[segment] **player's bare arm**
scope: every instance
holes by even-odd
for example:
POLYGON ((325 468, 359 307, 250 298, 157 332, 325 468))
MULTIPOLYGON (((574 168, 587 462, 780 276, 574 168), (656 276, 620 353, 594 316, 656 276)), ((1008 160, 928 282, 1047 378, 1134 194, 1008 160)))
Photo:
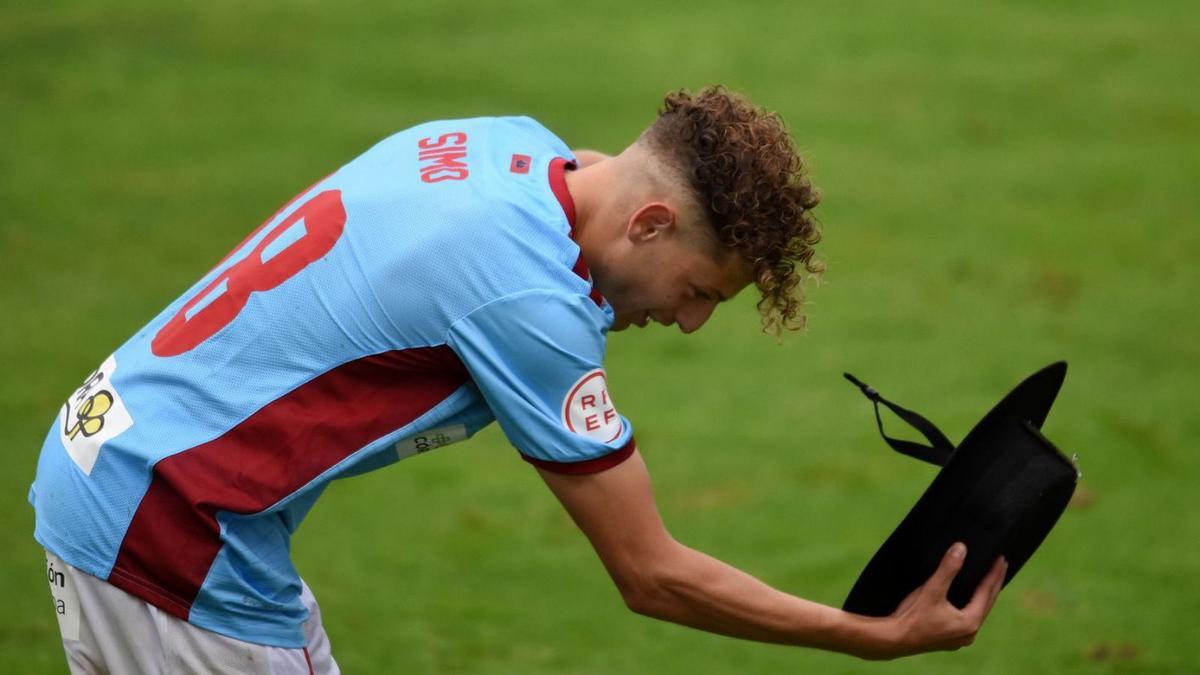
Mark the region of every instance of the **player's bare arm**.
POLYGON ((960 545, 949 551, 933 576, 906 599, 893 616, 883 619, 860 616, 784 593, 733 567, 676 541, 666 529, 656 506, 649 475, 641 455, 635 452, 626 462, 601 473, 576 476, 540 471, 543 479, 592 544, 629 608, 637 613, 720 634, 752 640, 820 648, 872 659, 885 659, 934 650, 952 650, 971 643, 995 601, 1004 578, 1005 564, 998 560, 968 606, 961 611, 948 602, 945 595, 964 558, 960 545))
POLYGON ((725 635, 881 658, 968 645, 993 605, 1005 572, 998 563, 961 612, 945 599, 964 556, 948 554, 936 572, 888 617, 869 619, 796 597, 672 539, 658 513, 645 464, 637 453, 633 429, 609 398, 603 361, 608 333, 655 322, 690 333, 701 328, 720 304, 753 284, 766 333, 803 326, 803 279, 824 269, 813 253, 821 235, 813 211, 820 199, 779 117, 719 87, 668 93, 658 119, 617 156, 570 147, 529 117, 432 121, 394 134, 290 201, 217 265, 206 288, 190 289, 108 357, 64 407, 76 426, 56 420, 47 435, 30 496, 49 566, 72 570, 71 586, 92 589, 76 598, 49 572, 52 594, 73 608, 59 624, 69 662, 100 664, 110 672, 158 672, 145 618, 162 609, 203 672, 225 672, 223 649, 253 654, 256 664, 286 663, 296 672, 337 673, 315 600, 288 560, 289 538, 325 484, 468 438, 494 420, 540 474, 590 540, 630 608, 643 614, 725 635), (322 415, 293 415, 294 410, 327 410, 322 415))

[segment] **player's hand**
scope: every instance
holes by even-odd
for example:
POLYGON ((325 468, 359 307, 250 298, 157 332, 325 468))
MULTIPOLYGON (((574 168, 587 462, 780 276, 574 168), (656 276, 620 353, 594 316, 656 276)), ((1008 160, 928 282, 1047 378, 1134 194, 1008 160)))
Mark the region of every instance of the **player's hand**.
POLYGON ((901 656, 930 651, 955 650, 972 643, 1000 592, 1007 569, 1007 561, 999 557, 975 591, 970 602, 961 610, 948 601, 947 594, 952 582, 962 567, 966 554, 966 546, 957 542, 945 555, 937 569, 927 582, 907 596, 890 618, 889 623, 894 631, 887 657, 901 656))

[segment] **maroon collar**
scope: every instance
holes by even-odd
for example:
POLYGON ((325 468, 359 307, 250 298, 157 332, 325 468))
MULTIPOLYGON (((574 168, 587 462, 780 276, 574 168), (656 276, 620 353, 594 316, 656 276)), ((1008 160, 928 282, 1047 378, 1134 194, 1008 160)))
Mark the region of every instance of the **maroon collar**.
MULTIPOLYGON (((551 160, 549 165, 548 176, 551 189, 561 206, 569 225, 571 239, 575 241, 576 213, 574 201, 568 189, 565 177, 566 170, 576 168, 576 162, 560 157, 556 157, 551 160)), ((595 286, 581 251, 572 270, 580 277, 592 284, 589 296, 598 306, 602 306, 605 301, 595 286)))
POLYGON ((574 229, 576 225, 576 213, 573 199, 567 187, 565 176, 566 169, 576 169, 576 163, 561 157, 557 157, 552 159, 549 165, 549 181, 551 189, 558 200, 565 214, 571 229, 571 236, 574 240, 574 229))

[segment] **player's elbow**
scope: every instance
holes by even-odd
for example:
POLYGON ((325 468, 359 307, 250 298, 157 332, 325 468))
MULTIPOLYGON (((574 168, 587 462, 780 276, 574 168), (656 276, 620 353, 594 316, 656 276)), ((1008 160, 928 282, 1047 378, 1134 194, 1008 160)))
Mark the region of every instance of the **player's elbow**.
POLYGON ((614 566, 608 564, 608 571, 627 608, 637 614, 648 615, 652 604, 652 591, 648 588, 649 584, 644 574, 645 570, 632 561, 625 564, 614 566))
POLYGON ((630 586, 626 587, 618 585, 626 607, 631 611, 637 614, 653 618, 664 618, 668 613, 666 608, 668 604, 661 589, 646 585, 630 586))
POLYGON ((671 565, 666 563, 663 558, 653 557, 631 565, 623 572, 614 573, 613 578, 628 609, 637 614, 653 618, 669 620, 676 613, 675 608, 679 598, 672 591, 674 584, 671 573, 671 565))

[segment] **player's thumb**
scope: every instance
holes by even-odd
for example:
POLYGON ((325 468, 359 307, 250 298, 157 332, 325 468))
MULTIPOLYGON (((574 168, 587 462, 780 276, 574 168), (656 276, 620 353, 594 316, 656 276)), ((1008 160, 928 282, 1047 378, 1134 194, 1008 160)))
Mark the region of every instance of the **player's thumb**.
POLYGON ((929 582, 930 589, 940 599, 945 599, 954 579, 964 564, 966 553, 966 546, 961 542, 955 542, 944 556, 929 582))

